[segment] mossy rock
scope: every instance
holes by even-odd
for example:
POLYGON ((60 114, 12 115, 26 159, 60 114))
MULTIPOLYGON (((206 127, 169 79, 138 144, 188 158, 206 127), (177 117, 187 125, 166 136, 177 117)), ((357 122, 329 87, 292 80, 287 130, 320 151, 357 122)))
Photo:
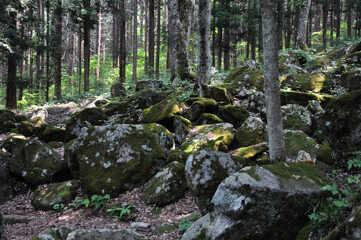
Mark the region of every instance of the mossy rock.
POLYGON ((252 90, 250 89, 253 89, 259 91, 263 91, 264 79, 264 75, 262 70, 257 68, 248 68, 244 69, 243 67, 239 68, 234 69, 224 81, 224 83, 228 84, 227 89, 232 95, 238 95, 236 94, 244 89, 252 90))
POLYGON ((345 71, 349 71, 361 66, 361 51, 356 52, 350 53, 341 58, 337 63, 337 67, 340 68, 342 67, 345 71))
POLYGON ((206 98, 192 97, 194 98, 189 98, 184 102, 189 106, 191 106, 194 102, 198 101, 202 102, 205 106, 205 111, 211 113, 216 113, 219 107, 217 101, 211 98, 206 98))
POLYGON ((204 113, 206 109, 206 105, 201 101, 194 101, 191 106, 188 110, 186 114, 186 117, 191 121, 195 121, 204 113))
POLYGON ((260 155, 268 150, 268 144, 264 142, 262 143, 246 147, 239 148, 232 152, 231 155, 239 158, 246 158, 250 160, 255 159, 260 155))
POLYGON ((53 210, 54 204, 60 204, 67 205, 71 200, 75 198, 76 194, 76 190, 81 186, 77 180, 72 180, 68 181, 59 183, 51 184, 47 186, 39 186, 34 192, 33 198, 31 203, 34 208, 38 210, 53 210))
POLYGON ((178 162, 172 162, 165 167, 147 182, 144 186, 145 191, 144 192, 143 198, 147 205, 151 205, 156 204, 156 206, 164 206, 172 203, 177 201, 184 196, 187 186, 186 182, 184 169, 185 165, 178 162))
POLYGON ((236 128, 240 127, 243 123, 249 116, 250 115, 247 109, 241 106, 235 105, 227 105, 221 107, 218 114, 222 120, 223 120, 232 124, 236 128))
POLYGON ((1 135, 3 133, 10 132, 12 128, 15 128, 17 122, 16 115, 12 112, 11 111, 2 109, 1 111, 0 109, 0 131, 1 135))
POLYGON ((15 154, 22 150, 23 146, 23 143, 25 143, 27 139, 25 136, 19 133, 12 133, 8 135, 4 141, 1 147, 5 149, 7 151, 11 153, 15 154))
POLYGON ((342 47, 340 48, 336 48, 330 51, 325 55, 332 60, 337 60, 344 56, 347 52, 347 48, 346 47, 342 47))
POLYGON ((180 163, 185 164, 187 159, 191 154, 186 152, 174 149, 175 150, 171 150, 168 154, 168 162, 170 163, 176 161, 180 163))
POLYGON ((353 71, 349 71, 342 74, 341 77, 341 86, 348 89, 350 91, 361 89, 361 68, 360 68, 353 71))
POLYGON ((280 81, 281 88, 289 87, 291 89, 297 91, 306 92, 311 91, 317 93, 321 92, 325 92, 329 93, 332 88, 333 83, 328 73, 320 72, 318 73, 314 73, 312 74, 310 73, 294 74, 282 77, 280 81))
POLYGON ((173 120, 174 116, 178 115, 182 115, 181 105, 180 105, 175 97, 169 97, 148 108, 144 110, 143 109, 144 119, 144 123, 156 123, 163 124, 166 126, 171 125, 173 120), (169 125, 168 121, 172 121, 169 125))
POLYGON ((324 107, 334 99, 336 97, 329 95, 304 92, 293 91, 285 90, 281 90, 280 95, 281 101, 281 105, 292 104, 297 104, 302 106, 307 107, 307 106, 311 100, 316 100, 320 103, 322 107, 324 107))
POLYGON ((300 63, 296 55, 296 54, 291 51, 286 51, 279 59, 279 70, 280 74, 284 75, 290 72, 296 72, 294 71, 300 72, 304 72, 300 63))
POLYGON ((233 98, 231 94, 228 92, 226 88, 213 86, 210 86, 207 88, 206 97, 216 100, 215 101, 224 103, 228 104, 233 102, 233 98))
POLYGON ((125 96, 126 91, 125 90, 124 85, 123 87, 123 83, 116 83, 111 86, 111 96, 112 98, 121 97, 125 96))
POLYGON ((19 127, 18 132, 26 136, 31 136, 39 134, 41 132, 42 128, 45 124, 45 123, 41 117, 35 117, 28 121, 23 121, 21 122, 19 127))
POLYGON ((307 134, 311 134, 312 130, 312 122, 311 118, 312 116, 310 112, 304 107, 300 105, 296 104, 288 104, 281 107, 282 118, 283 124, 284 129, 293 130, 300 130, 307 134))
POLYGON ((196 125, 202 125, 211 124, 221 123, 225 122, 216 115, 209 113, 203 113, 199 118, 196 123, 196 125))
POLYGON ((342 167, 347 167, 348 160, 358 156, 352 153, 355 152, 360 151, 361 147, 361 96, 361 90, 356 90, 343 95, 337 98, 327 105, 324 112, 319 117, 320 124, 322 127, 323 132, 331 147, 333 159, 336 161, 336 165, 342 167))
POLYGON ((150 123, 152 124, 144 124, 143 126, 149 129, 155 134, 158 144, 162 147, 163 151, 167 154, 170 150, 175 148, 175 144, 173 136, 171 132, 165 127, 159 124, 155 123, 150 123))
POLYGON ((187 135, 192 128, 192 123, 187 119, 179 115, 176 115, 174 118, 173 127, 175 134, 175 139, 178 144, 182 144, 184 141, 187 135))
POLYGON ((227 151, 234 137, 233 134, 233 126, 228 123, 221 123, 217 124, 202 125, 197 126, 191 130, 187 137, 187 140, 180 146, 180 150, 190 153, 203 149, 213 150, 220 151, 227 151))
POLYGON ((45 125, 42 129, 40 134, 39 137, 40 140, 48 143, 49 142, 55 141, 60 142, 64 142, 65 140, 65 130, 61 128, 56 127, 49 125, 45 125))
POLYGON ((128 108, 129 106, 127 102, 124 102, 112 101, 102 106, 102 108, 104 112, 107 116, 111 116, 117 114, 125 114, 128 112, 128 108))
POLYGON ((65 169, 65 164, 61 160, 59 154, 50 147, 44 143, 40 141, 35 139, 31 139, 23 143, 23 148, 19 151, 13 155, 12 159, 9 162, 9 168, 11 172, 23 178, 33 185, 38 185, 46 183, 50 183, 60 177, 64 173, 65 169))
POLYGON ((339 239, 355 240, 360 239, 361 233, 361 208, 358 208, 357 210, 348 217, 340 224, 330 232, 328 236, 323 239, 325 240, 341 240, 339 239))
POLYGON ((155 135, 150 129, 141 125, 115 124, 95 128, 88 136, 83 139, 77 148, 76 153, 76 157, 79 164, 79 173, 81 184, 85 192, 100 195, 109 194, 114 197, 125 191, 138 187, 146 182, 162 168, 166 165, 166 156, 155 135))
POLYGON ((77 158, 77 152, 76 154, 77 149, 80 145, 83 139, 84 138, 76 138, 78 139, 74 139, 65 144, 64 149, 64 159, 70 171, 73 178, 75 179, 79 179, 79 168, 80 170, 79 164, 77 158))
POLYGON ((317 153, 317 161, 320 161, 329 165, 334 165, 335 163, 332 157, 332 150, 328 142, 326 141, 325 141, 318 150, 317 153))
POLYGON ((303 132, 299 130, 284 130, 286 157, 290 160, 295 161, 297 158, 299 151, 303 150, 309 154, 314 162, 316 162, 316 155, 318 148, 317 142, 315 140, 308 136, 303 132))
POLYGON ((265 125, 263 121, 259 118, 257 117, 249 116, 246 121, 244 121, 240 128, 236 131, 233 145, 237 148, 245 147, 257 144, 263 142, 265 139, 265 125))

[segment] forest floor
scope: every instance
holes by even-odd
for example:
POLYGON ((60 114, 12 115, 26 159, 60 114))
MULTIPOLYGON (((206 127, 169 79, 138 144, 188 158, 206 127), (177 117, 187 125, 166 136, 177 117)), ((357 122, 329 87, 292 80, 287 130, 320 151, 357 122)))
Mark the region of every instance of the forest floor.
MULTIPOLYGON (((83 229, 104 228, 117 226, 131 229, 134 222, 140 222, 149 224, 148 228, 137 229, 137 232, 145 236, 151 240, 173 240, 181 238, 182 233, 178 231, 177 226, 182 217, 188 217, 195 212, 199 212, 195 202, 190 192, 187 192, 184 197, 177 202, 161 208, 146 205, 142 198, 144 192, 140 187, 131 191, 122 194, 116 198, 112 198, 107 202, 108 206, 115 203, 121 203, 125 202, 134 206, 136 210, 135 215, 135 221, 123 222, 116 218, 109 216, 104 208, 96 211, 90 208, 82 208, 75 210, 71 208, 64 211, 39 211, 34 209, 31 204, 31 200, 33 194, 31 190, 25 194, 18 195, 0 205, 0 212, 4 218, 4 223, 5 235, 8 240, 26 240, 31 238, 52 227, 57 227, 65 225, 73 229, 83 229)), ((49 115, 46 122, 54 126, 64 127, 66 120, 70 118, 71 114, 76 111, 80 110, 79 105, 73 104, 64 104, 47 108, 49 115)), ((4 134, 0 136, 0 146, 7 135, 4 134)), ((81 198, 85 196, 80 191, 77 196, 81 198)), ((9 159, 1 159, 1 162, 7 162, 9 159)), ((89 104, 85 104, 81 107, 89 107, 89 104)), ((62 155, 62 151, 58 152, 62 155)))

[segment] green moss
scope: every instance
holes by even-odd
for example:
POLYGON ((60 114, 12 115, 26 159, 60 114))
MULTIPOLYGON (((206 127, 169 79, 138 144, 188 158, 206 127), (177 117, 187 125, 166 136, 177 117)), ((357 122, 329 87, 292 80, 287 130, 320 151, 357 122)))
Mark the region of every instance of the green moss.
POLYGON ((302 228, 299 232, 296 238, 296 240, 308 240, 312 230, 313 224, 314 223, 310 222, 302 228))
POLYGON ((234 151, 231 155, 245 158, 252 159, 256 157, 269 149, 266 143, 262 143, 264 144, 259 144, 247 147, 240 148, 234 151))
POLYGON ((317 160, 320 161, 321 161, 329 165, 334 165, 335 163, 335 162, 332 158, 332 150, 328 142, 327 141, 322 144, 322 146, 318 149, 317 154, 317 160))
POLYGON ((295 74, 284 77, 280 80, 281 87, 289 87, 293 90, 295 90, 303 92, 312 91, 316 93, 321 92, 329 92, 332 87, 332 82, 328 74, 326 73, 317 73, 313 74, 307 73, 304 73, 300 74, 295 74))
POLYGON ((213 114, 209 113, 203 113, 198 120, 197 119, 196 125, 201 125, 210 124, 223 123, 223 120, 221 119, 217 116, 213 114))
POLYGON ((245 120, 250 116, 250 114, 247 109, 241 106, 233 105, 225 105, 220 108, 219 113, 220 118, 225 121, 233 124, 235 128, 237 128, 242 125, 245 120))
POLYGON ((198 101, 202 102, 205 106, 205 111, 213 113, 217 111, 218 109, 218 102, 211 98, 206 98, 192 97, 194 98, 190 98, 186 99, 185 103, 189 106, 191 106, 194 102, 198 101))
POLYGON ((174 161, 181 162, 179 163, 185 164, 187 159, 191 154, 183 151, 175 150, 171 150, 168 154, 168 161, 166 162, 170 163, 174 161))
POLYGON ((335 97, 329 95, 325 95, 313 93, 299 92, 295 91, 291 91, 281 90, 280 95, 281 99, 281 103, 282 105, 291 104, 298 104, 305 107, 308 105, 310 100, 315 100, 319 101, 322 107, 326 106, 327 104, 331 102, 331 100, 335 98, 335 97))
POLYGON ((182 115, 182 112, 178 104, 177 100, 173 97, 169 97, 154 105, 144 110, 143 109, 144 117, 144 122, 147 123, 163 123, 167 120, 171 119, 172 118, 176 115, 182 115))
POLYGON ((222 87, 211 86, 208 88, 208 92, 205 94, 207 95, 211 98, 217 101, 218 102, 232 103, 233 102, 233 98, 231 94, 229 93, 228 93, 227 89, 222 87))
POLYGON ((240 67, 242 68, 234 69, 224 81, 224 83, 228 83, 230 85, 226 87, 229 92, 233 94, 236 94, 238 89, 239 90, 244 87, 248 89, 254 89, 258 91, 263 91, 263 87, 264 81, 263 71, 261 69, 253 68, 248 68, 240 67))
POLYGON ((65 138, 65 130, 60 128, 54 127, 50 125, 45 125, 42 129, 41 133, 40 134, 39 139, 46 142, 56 141, 63 142, 65 138))
POLYGON ((256 168, 252 167, 247 168, 243 169, 242 168, 242 172, 246 173, 251 177, 257 181, 260 181, 261 179, 261 178, 255 171, 256 168))

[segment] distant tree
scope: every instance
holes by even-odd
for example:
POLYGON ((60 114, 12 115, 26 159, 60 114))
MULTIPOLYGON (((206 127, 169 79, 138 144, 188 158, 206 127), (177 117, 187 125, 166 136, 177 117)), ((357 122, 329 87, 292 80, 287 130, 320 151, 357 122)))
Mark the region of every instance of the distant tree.
POLYGON ((61 0, 57 0, 56 3, 54 11, 54 27, 53 46, 53 53, 54 69, 55 91, 55 96, 57 99, 61 99, 62 97, 61 81, 62 75, 62 2, 61 0))
POLYGON ((309 17, 309 13, 311 5, 311 0, 305 0, 301 5, 299 17, 299 22, 297 36, 297 42, 296 44, 297 48, 304 50, 308 50, 308 48, 306 42, 307 25, 309 17))
POLYGON ((285 150, 283 128, 280 105, 279 75, 278 64, 278 45, 276 33, 276 0, 262 0, 262 15, 263 37, 264 63, 264 73, 266 108, 268 131, 269 146, 270 158, 272 162, 276 162, 285 160, 285 150))
POLYGON ((84 15, 83 26, 84 52, 84 92, 89 92, 89 83, 90 63, 90 39, 91 19, 91 9, 90 0, 82 0, 83 2, 83 7, 84 15))
POLYGON ((154 20, 154 12, 155 8, 154 5, 154 0, 149 0, 149 26, 148 45, 148 52, 149 50, 148 59, 148 75, 152 76, 154 73, 154 64, 155 50, 154 52, 155 46, 155 42, 154 25, 155 27, 154 20))
POLYGON ((212 4, 211 0, 199 0, 198 21, 198 28, 197 59, 198 67, 197 76, 197 80, 199 95, 202 98, 204 94, 202 90, 202 84, 208 84, 210 80, 211 72, 211 49, 210 45, 211 29, 211 4, 212 4))
POLYGON ((133 28, 133 35, 134 33, 133 40, 133 82, 136 83, 137 79, 137 52, 138 44, 137 21, 137 0, 133 0, 133 21, 134 19, 133 28))

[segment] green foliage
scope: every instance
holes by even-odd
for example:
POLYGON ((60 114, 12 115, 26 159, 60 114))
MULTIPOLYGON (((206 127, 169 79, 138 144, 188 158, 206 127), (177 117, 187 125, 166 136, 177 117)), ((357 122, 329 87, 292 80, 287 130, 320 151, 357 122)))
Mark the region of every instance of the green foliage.
POLYGON ((63 210, 66 206, 62 203, 57 203, 51 202, 50 205, 52 205, 53 210, 59 211, 63 210))
POLYGON ((162 210, 162 209, 157 206, 155 205, 157 204, 154 204, 151 206, 152 210, 152 214, 157 216, 161 214, 162 210))
POLYGON ((106 210, 108 212, 115 213, 119 213, 116 215, 111 216, 117 218, 122 219, 124 216, 129 215, 131 214, 131 211, 132 205, 128 205, 120 207, 114 206, 106 210))
POLYGON ((187 230, 195 221, 199 219, 201 215, 199 213, 195 212, 194 212, 188 217, 182 217, 179 222, 178 232, 183 232, 187 230))
POLYGON ((72 203, 68 205, 71 206, 75 209, 78 209, 83 207, 88 208, 90 207, 93 208, 97 209, 101 207, 106 207, 107 203, 107 202, 110 198, 110 196, 111 195, 107 194, 103 196, 97 195, 92 195, 90 199, 89 196, 85 195, 84 196, 83 198, 78 197, 75 199, 75 203, 72 203))
MULTIPOLYGON (((348 170, 352 169, 353 168, 361 168, 361 159, 359 158, 353 158, 355 159, 350 159, 348 162, 348 170)), ((355 154, 359 156, 361 156, 361 151, 356 151, 358 152, 353 152, 353 154, 355 154)))

